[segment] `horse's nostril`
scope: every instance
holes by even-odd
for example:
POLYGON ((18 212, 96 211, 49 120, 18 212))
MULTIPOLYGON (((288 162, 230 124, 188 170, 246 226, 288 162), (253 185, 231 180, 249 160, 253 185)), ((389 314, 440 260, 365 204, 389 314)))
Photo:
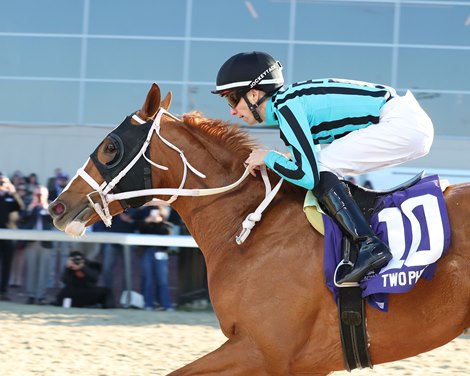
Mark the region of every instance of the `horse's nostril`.
POLYGON ((58 203, 52 207, 52 210, 55 215, 60 215, 64 213, 65 209, 65 208, 64 204, 60 203, 58 203))

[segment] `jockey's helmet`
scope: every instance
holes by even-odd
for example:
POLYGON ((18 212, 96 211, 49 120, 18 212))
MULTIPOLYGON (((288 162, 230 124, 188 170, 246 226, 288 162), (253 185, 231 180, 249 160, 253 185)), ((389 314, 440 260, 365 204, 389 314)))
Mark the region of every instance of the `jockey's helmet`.
POLYGON ((225 95, 231 91, 246 92, 252 89, 259 89, 269 94, 277 90, 283 86, 284 82, 281 63, 268 54, 263 52, 254 51, 252 52, 246 52, 237 54, 229 58, 221 67, 217 75, 216 84, 216 90, 212 91, 213 94, 225 95))

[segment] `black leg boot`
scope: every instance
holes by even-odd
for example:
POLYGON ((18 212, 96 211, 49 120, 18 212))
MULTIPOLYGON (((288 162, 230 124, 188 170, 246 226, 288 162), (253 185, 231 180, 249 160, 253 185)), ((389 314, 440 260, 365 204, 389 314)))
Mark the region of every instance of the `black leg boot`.
POLYGON ((351 238, 354 243, 360 243, 360 248, 358 257, 350 273, 341 278, 337 283, 340 284, 348 282, 359 282, 366 274, 375 269, 383 267, 391 260, 392 256, 389 247, 376 236, 365 219, 363 214, 351 195, 348 188, 345 183, 339 180, 334 174, 327 172, 322 172, 320 176, 320 182, 313 192, 325 210, 342 228, 351 238))

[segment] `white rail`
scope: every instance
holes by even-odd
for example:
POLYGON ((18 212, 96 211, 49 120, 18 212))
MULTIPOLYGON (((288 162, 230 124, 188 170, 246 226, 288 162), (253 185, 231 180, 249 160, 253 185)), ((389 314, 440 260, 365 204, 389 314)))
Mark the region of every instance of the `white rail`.
POLYGON ((99 243, 109 243, 127 245, 142 245, 186 247, 198 247, 192 236, 174 235, 154 235, 127 233, 99 232, 87 232, 83 237, 73 237, 64 233, 59 231, 7 229, 0 229, 0 239, 22 240, 45 241, 59 241, 76 242, 99 243))

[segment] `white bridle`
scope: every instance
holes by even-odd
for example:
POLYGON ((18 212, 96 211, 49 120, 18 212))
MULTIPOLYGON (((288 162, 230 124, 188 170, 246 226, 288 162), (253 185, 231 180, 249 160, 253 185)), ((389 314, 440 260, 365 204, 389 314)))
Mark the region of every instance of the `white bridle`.
MULTIPOLYGON (((129 164, 119 172, 119 174, 108 183, 105 180, 101 185, 84 170, 90 159, 85 162, 84 166, 79 169, 76 175, 63 190, 66 191, 78 175, 89 184, 94 191, 87 194, 87 198, 91 206, 99 216, 106 226, 110 227, 112 223, 112 216, 109 210, 109 204, 114 201, 146 196, 165 195, 172 196, 167 200, 162 200, 154 198, 145 205, 151 205, 157 203, 164 203, 169 204, 173 202, 180 196, 207 196, 226 192, 236 187, 245 180, 249 173, 248 167, 244 172, 242 176, 235 182, 231 184, 220 188, 198 189, 187 189, 183 188, 186 181, 188 169, 201 178, 207 177, 191 165, 188 161, 182 150, 160 135, 160 123, 162 115, 165 114, 177 120, 180 120, 161 107, 155 118, 141 149, 129 164), (124 192, 114 194, 110 192, 137 162, 143 156, 152 166, 164 170, 168 170, 168 167, 156 163, 150 160, 145 154, 154 132, 162 142, 170 148, 178 153, 183 163, 184 168, 182 178, 178 188, 155 188, 124 192), (94 202, 91 196, 98 193, 101 202, 94 202)), ((267 173, 265 168, 261 168, 261 173, 265 186, 265 198, 254 212, 249 214, 242 224, 243 229, 239 236, 236 237, 237 244, 242 244, 248 236, 254 226, 261 218, 262 213, 273 199, 281 187, 283 180, 282 178, 272 190, 267 173)), ((141 124, 146 122, 134 114, 132 118, 141 124)))

